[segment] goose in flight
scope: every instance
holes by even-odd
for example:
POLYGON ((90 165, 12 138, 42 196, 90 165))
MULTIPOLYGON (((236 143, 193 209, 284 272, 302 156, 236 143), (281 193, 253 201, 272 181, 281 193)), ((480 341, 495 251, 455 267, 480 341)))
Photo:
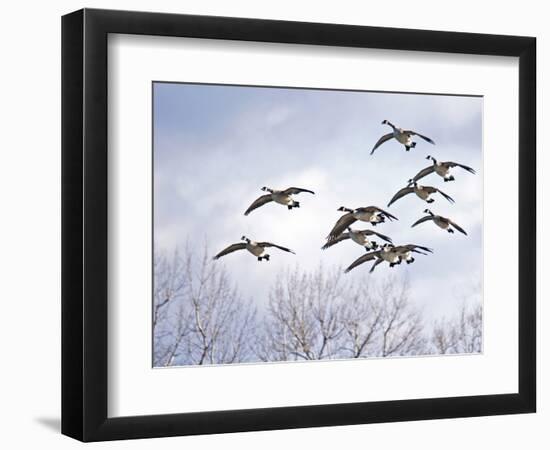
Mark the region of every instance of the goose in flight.
POLYGON ((399 220, 395 216, 375 206, 362 207, 353 209, 342 206, 336 210, 346 213, 337 221, 327 237, 329 242, 335 239, 345 230, 358 220, 371 223, 374 227, 378 223, 384 223, 386 218, 390 220, 399 220))
POLYGON ((374 250, 378 248, 378 243, 374 241, 369 240, 368 237, 373 235, 377 236, 387 242, 392 243, 391 238, 375 231, 366 229, 364 230, 355 230, 350 227, 347 227, 347 232, 342 233, 334 239, 326 243, 321 249, 325 250, 336 244, 345 240, 350 239, 354 242, 363 247, 368 251, 370 250, 374 250))
POLYGON ((384 143, 394 137, 397 141, 405 146, 406 151, 408 151, 416 146, 416 142, 412 142, 412 136, 417 136, 430 143, 435 145, 434 141, 426 136, 423 135, 412 130, 404 130, 397 127, 387 120, 383 120, 381 124, 386 124, 392 127, 393 131, 381 137, 370 152, 371 156, 377 148, 384 143))
POLYGON ((428 155, 425 159, 431 159, 433 163, 432 165, 423 169, 414 177, 408 181, 410 183, 415 182, 428 175, 434 172, 443 178, 444 182, 447 182, 455 180, 454 176, 450 174, 450 170, 455 167, 459 167, 473 174, 476 173, 474 169, 465 165, 450 161, 443 162, 439 162, 432 156, 428 155))
POLYGON ((412 181, 408 186, 401 189, 395 194, 388 204, 388 207, 394 203, 394 202, 408 194, 414 193, 421 199, 431 204, 435 200, 430 196, 435 193, 439 193, 451 203, 454 203, 454 199, 442 191, 437 188, 430 186, 423 186, 419 185, 416 181, 412 181))
POLYGON ((425 209, 424 212, 429 215, 423 217, 415 222, 411 227, 415 227, 417 225, 431 220, 438 226, 442 229, 446 230, 450 233, 454 233, 453 227, 462 234, 467 235, 466 231, 454 222, 448 218, 438 215, 434 215, 429 209, 425 209))
POLYGON ((409 264, 415 261, 411 254, 416 253, 427 255, 423 251, 417 250, 420 249, 432 254, 432 250, 426 247, 410 244, 399 246, 394 246, 390 244, 384 244, 379 250, 365 254, 355 260, 350 266, 345 269, 345 273, 347 273, 356 267, 368 261, 375 260, 375 261, 368 273, 371 273, 375 270, 376 266, 385 261, 392 267, 399 264, 404 260, 409 264))
POLYGON ((229 246, 214 256, 213 260, 216 260, 223 256, 236 251, 241 250, 247 250, 253 255, 257 257, 258 261, 262 261, 264 259, 268 262, 270 258, 270 254, 265 253, 265 248, 274 247, 286 252, 291 252, 289 253, 295 254, 295 252, 288 248, 281 246, 268 242, 258 242, 252 241, 248 238, 246 236, 242 236, 241 240, 245 241, 241 243, 236 243, 229 246))
POLYGON ((248 208, 243 215, 247 215, 254 210, 272 201, 287 206, 289 210, 300 207, 300 203, 294 200, 291 196, 304 192, 314 194, 314 192, 310 190, 296 187, 291 187, 284 190, 276 190, 263 186, 261 190, 269 193, 257 198, 248 208))

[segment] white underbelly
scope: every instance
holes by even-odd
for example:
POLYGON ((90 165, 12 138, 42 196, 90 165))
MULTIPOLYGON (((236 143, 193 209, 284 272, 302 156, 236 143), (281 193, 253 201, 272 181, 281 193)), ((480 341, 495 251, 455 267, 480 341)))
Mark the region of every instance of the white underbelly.
POLYGON ((395 135, 396 140, 402 144, 406 145, 410 145, 412 142, 412 138, 408 134, 402 133, 397 133, 399 134, 395 135))
POLYGON ((383 259, 388 262, 391 263, 397 262, 399 259, 398 255, 396 253, 389 251, 391 252, 381 252, 380 255, 382 258, 383 259))
POLYGON ((350 233, 350 238, 356 243, 360 245, 363 245, 369 241, 367 239, 363 234, 359 233, 350 233))
POLYGON ((444 166, 437 166, 436 164, 435 169, 436 173, 442 177, 445 177, 449 172, 449 168, 444 166))
POLYGON ((259 256, 262 255, 265 251, 265 249, 264 248, 257 245, 249 244, 247 244, 246 249, 255 256, 259 256))
POLYGON ((409 260, 411 259, 411 252, 409 251, 405 252, 400 253, 400 256, 402 259, 409 260))
POLYGON ((272 197, 274 202, 284 205, 288 205, 292 203, 292 199, 291 199, 290 195, 280 194, 273 194, 272 197))
POLYGON ((367 212, 360 212, 362 213, 358 213, 354 214, 354 218, 361 221, 369 222, 373 220, 373 217, 377 216, 373 213, 367 212))
POLYGON ((429 198, 430 194, 426 191, 422 189, 415 189, 415 194, 420 198, 423 200, 427 200, 429 198))

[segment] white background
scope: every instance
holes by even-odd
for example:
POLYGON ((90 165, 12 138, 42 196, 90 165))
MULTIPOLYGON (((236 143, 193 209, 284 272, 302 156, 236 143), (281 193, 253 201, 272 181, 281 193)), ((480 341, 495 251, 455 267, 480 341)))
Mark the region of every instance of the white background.
MULTIPOLYGON (((389 4, 381 2, 284 2, 225 1, 213 2, 122 1, 100 2, 90 0, 85 3, 63 1, 53 5, 39 2, 15 3, 4 9, 1 19, 2 77, 1 117, 2 129, 2 159, 0 179, 4 213, 0 227, 3 300, 1 335, 3 368, 0 388, 2 433, 0 440, 7 448, 40 447, 71 448, 80 444, 59 435, 60 313, 60 36, 60 15, 84 6, 301 20, 493 33, 533 35, 538 36, 538 79, 539 85, 538 120, 541 131, 545 120, 543 109, 550 101, 543 76, 548 71, 550 62, 546 16, 542 2, 526 1, 507 6, 502 2, 463 2, 457 3, 418 1, 413 3, 397 0, 389 4)), ((358 444, 391 448, 454 449, 473 448, 547 448, 549 439, 546 426, 550 418, 550 391, 539 383, 539 414, 531 415, 467 419, 239 434, 226 436, 207 436, 102 444, 97 447, 112 446, 134 448, 197 446, 204 448, 275 448, 304 445, 328 448, 358 444)), ((549 184, 539 179, 539 229, 549 220, 542 208, 542 199, 549 184)), ((539 345, 539 381, 549 377, 549 356, 544 354, 539 345)), ((539 302, 539 327, 550 319, 548 306, 539 302)), ((540 235, 539 254, 549 250, 549 239, 540 235)), ((548 342, 550 336, 547 328, 539 331, 539 343, 548 342)), ((539 169, 550 163, 549 157, 540 152, 539 169)), ((540 258, 539 274, 543 275, 549 265, 540 258)), ((543 298, 547 288, 548 280, 540 285, 539 297, 543 298)), ((543 134, 539 132, 539 149, 543 148, 543 134)))
POLYGON ((138 36, 112 36, 109 43, 109 140, 109 235, 112 239, 110 247, 109 332, 109 416, 118 416, 336 403, 507 393, 517 392, 517 300, 508 293, 517 291, 517 207, 517 179, 518 67, 516 58, 352 49, 338 51, 316 46, 208 41, 191 39, 138 36), (171 80, 293 86, 324 87, 413 92, 483 93, 483 124, 484 230, 484 260, 483 291, 484 326, 483 355, 438 358, 429 357, 291 364, 264 364, 151 370, 151 273, 152 269, 151 240, 151 85, 151 80, 171 80), (508 225, 500 227, 500 211, 507 211, 508 225), (505 265, 493 266, 493 260, 510 261, 505 265))

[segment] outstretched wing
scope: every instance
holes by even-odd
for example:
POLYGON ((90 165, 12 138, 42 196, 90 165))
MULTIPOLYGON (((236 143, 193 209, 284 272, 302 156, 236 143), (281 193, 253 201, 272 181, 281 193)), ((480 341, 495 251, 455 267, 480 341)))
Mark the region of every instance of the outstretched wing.
POLYGON ((415 191, 414 190, 412 187, 405 187, 398 191, 390 201, 388 204, 388 207, 392 205, 394 202, 403 197, 415 191))
POLYGON ((405 133, 411 135, 415 135, 430 143, 435 145, 435 142, 431 139, 430 138, 412 130, 405 130, 405 133))
POLYGON ((414 244, 409 244, 401 246, 395 248, 398 249, 406 249, 413 252, 424 254, 416 249, 420 249, 426 252, 433 253, 433 250, 427 247, 422 246, 414 244))
POLYGON ((392 243, 392 239, 391 238, 376 231, 372 230, 362 230, 361 233, 368 236, 371 235, 375 235, 387 242, 390 243, 392 243))
POLYGON ((412 179, 413 182, 415 182, 428 175, 433 172, 434 172, 435 169, 433 165, 430 166, 425 168, 418 172, 412 179))
POLYGON ((342 241, 350 238, 350 234, 347 232, 341 234, 335 238, 329 241, 324 245, 321 247, 324 251, 325 250, 338 243, 342 241))
POLYGON ((421 218, 414 223, 413 223, 411 227, 415 227, 417 225, 430 220, 433 220, 434 216, 428 215, 421 218))
POLYGON ((274 247, 286 252, 289 252, 295 254, 295 252, 294 251, 290 249, 273 243, 267 242, 258 242, 257 244, 262 247, 264 248, 269 247, 274 247))
POLYGON ((380 145, 389 140, 393 137, 393 132, 387 134, 382 136, 377 142, 373 148, 370 153, 372 155, 374 152, 380 145))
POLYGON ((245 212, 244 214, 245 216, 249 214, 249 213, 267 203, 272 201, 272 197, 271 194, 267 194, 261 196, 254 201, 248 208, 245 212))
POLYGON ((369 271, 369 273, 372 273, 375 269, 377 265, 383 262, 383 259, 380 258, 376 260, 369 271))
POLYGON ((304 192, 311 193, 309 194, 314 194, 316 193, 310 190, 296 187, 290 187, 281 192, 287 195, 295 194, 298 194, 304 192))
POLYGON ((444 197, 451 203, 455 203, 454 199, 447 194, 442 191, 438 189, 435 190, 438 192, 444 197))
POLYGON ((347 213, 342 216, 336 223, 331 231, 327 237, 327 241, 331 241, 338 237, 344 230, 356 221, 356 220, 351 213, 347 213))
POLYGON ((373 252, 367 253, 356 259, 350 266, 346 268, 344 272, 347 273, 353 269, 354 268, 364 263, 364 262, 372 260, 376 258, 380 253, 380 251, 377 251, 373 252))
POLYGON ((223 256, 236 251, 245 249, 247 244, 243 243, 237 243, 229 246, 223 250, 213 257, 214 260, 218 259, 223 256))
POLYGON ((391 220, 398 220, 398 218, 390 213, 380 208, 375 206, 374 206, 369 207, 369 208, 379 212, 386 216, 387 217, 391 220))
POLYGON ((450 225, 451 225, 458 231, 465 235, 467 235, 466 231, 454 222, 449 220, 450 225))
POLYGON ((476 171, 472 168, 468 166, 454 162, 450 161, 445 163, 446 164, 450 167, 459 167, 473 174, 476 174, 476 171))

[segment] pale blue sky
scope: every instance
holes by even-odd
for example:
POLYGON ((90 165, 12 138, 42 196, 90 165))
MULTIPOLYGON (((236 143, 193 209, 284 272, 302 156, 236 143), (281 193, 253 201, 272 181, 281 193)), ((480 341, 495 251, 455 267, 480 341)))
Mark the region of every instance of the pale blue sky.
MULTIPOLYGON (((475 167, 477 176, 455 169, 456 182, 446 183, 434 173, 423 179, 420 184, 437 186, 457 200, 453 206, 440 196, 429 207, 434 213, 449 217, 465 228, 469 235, 449 234, 429 222, 410 229, 428 205, 413 195, 401 199, 388 209, 400 220, 378 226, 377 230, 392 237, 396 244, 414 243, 434 248, 433 256, 419 256, 414 264, 391 269, 381 264, 371 276, 368 262, 346 275, 353 278, 384 277, 389 273, 408 274, 414 299, 423 308, 428 320, 452 314, 462 306, 460 296, 481 280, 482 258, 482 98, 475 97, 202 85, 167 83, 154 83, 155 249, 170 251, 187 243, 200 250, 206 236, 213 254, 246 235, 255 240, 267 240, 295 249, 297 256, 272 250, 270 263, 259 263, 247 252, 237 252, 220 259, 244 295, 253 299, 260 308, 267 303, 268 288, 279 270, 296 266, 313 271, 318 265, 346 267, 365 251, 350 241, 341 243, 326 251, 319 250, 328 232, 341 215, 336 209, 340 206, 354 207, 373 205, 385 208, 392 195, 421 169, 429 165, 426 155, 475 167), (317 195, 302 194, 297 197, 303 207, 290 211, 280 205, 268 204, 245 217, 243 213, 253 200, 264 193, 259 190, 264 185, 280 189, 297 186, 314 190, 317 195), (384 118, 403 128, 415 130, 436 140, 435 146, 417 138, 418 145, 408 153, 394 140, 385 143, 371 156, 370 151, 380 136, 389 132, 391 128, 380 124, 384 118)), ((370 228, 366 223, 355 223, 355 228, 370 228)))

